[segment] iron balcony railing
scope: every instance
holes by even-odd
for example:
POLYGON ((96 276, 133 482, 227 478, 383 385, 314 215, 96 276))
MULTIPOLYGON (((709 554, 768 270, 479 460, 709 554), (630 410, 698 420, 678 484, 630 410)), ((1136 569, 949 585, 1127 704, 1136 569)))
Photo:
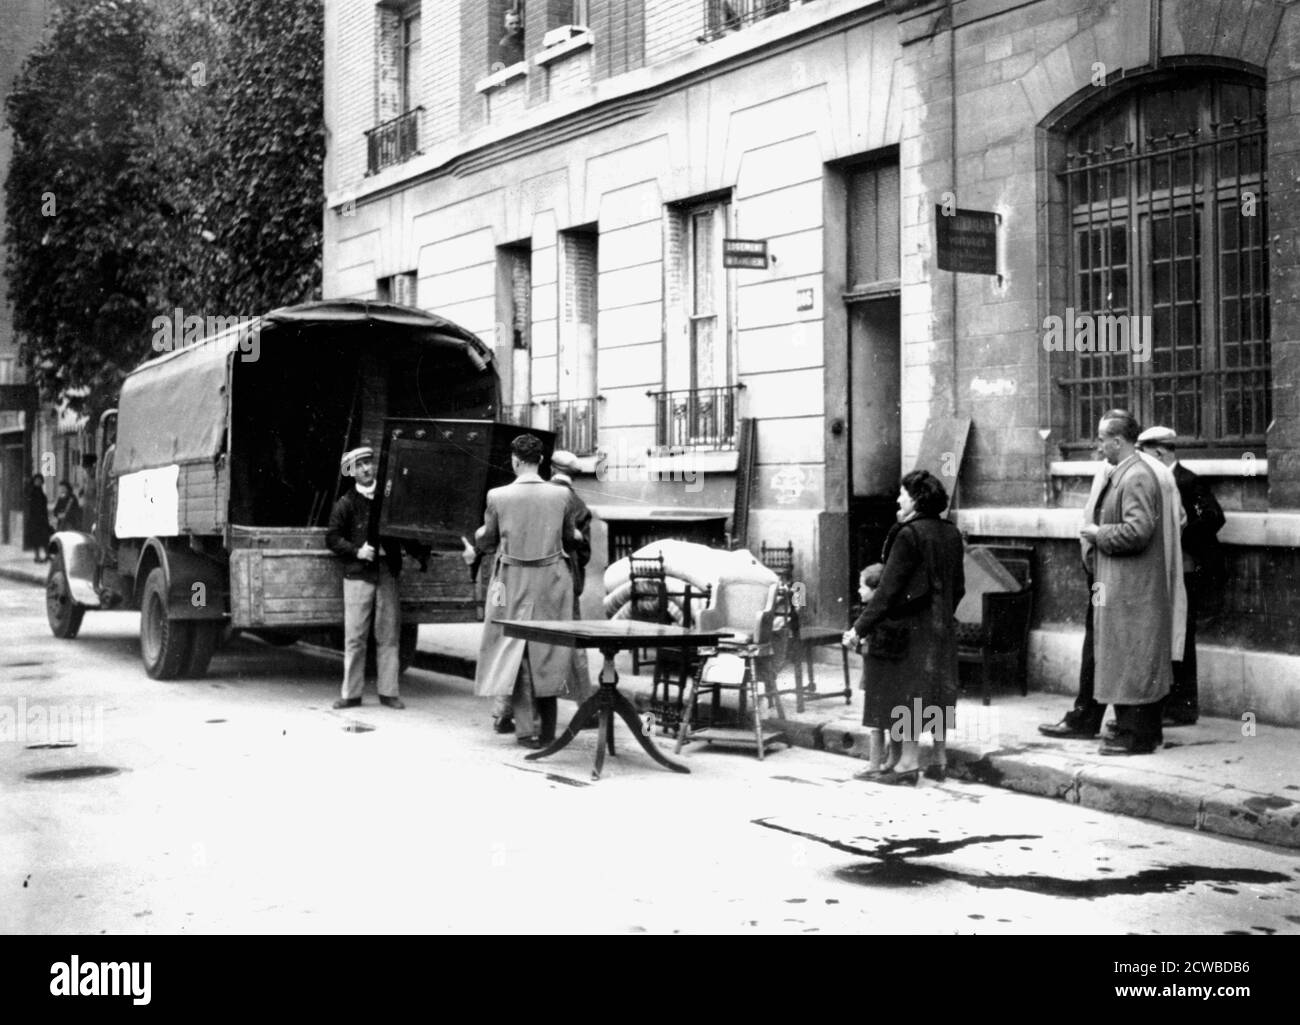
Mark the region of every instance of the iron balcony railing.
POLYGON ((418 106, 366 132, 367 146, 367 174, 374 174, 387 167, 401 163, 420 153, 420 120, 424 107, 418 106))
POLYGON ((578 456, 595 454, 598 422, 598 398, 572 400, 550 401, 546 403, 550 408, 550 428, 556 435, 556 447, 569 451, 578 456))
POLYGON ((656 443, 661 449, 681 448, 727 450, 735 448, 738 418, 739 393, 744 384, 728 386, 647 393, 655 402, 656 443))
POLYGON ((789 0, 705 0, 705 28, 702 40, 709 41, 758 21, 786 11, 791 7, 789 0))

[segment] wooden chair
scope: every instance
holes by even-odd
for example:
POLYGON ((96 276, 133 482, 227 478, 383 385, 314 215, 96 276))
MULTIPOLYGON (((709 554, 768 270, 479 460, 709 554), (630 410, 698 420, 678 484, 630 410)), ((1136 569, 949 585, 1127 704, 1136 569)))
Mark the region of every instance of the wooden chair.
POLYGON ((1021 587, 1018 591, 983 593, 980 623, 956 623, 959 662, 980 665, 982 704, 990 705, 990 684, 995 668, 1010 666, 1019 679, 1022 696, 1028 693, 1028 649, 1034 597, 1033 547, 1021 545, 983 545, 1010 573, 1021 587))
MULTIPOLYGON (((698 649, 662 647, 656 649, 650 704, 656 723, 665 734, 674 735, 681 724, 687 683, 698 673, 702 659, 698 649), (675 700, 670 698, 669 686, 678 688, 675 700)), ((713 590, 712 585, 706 585, 703 590, 686 582, 680 592, 669 590, 669 599, 680 599, 682 614, 681 626, 689 628, 694 625, 694 604, 701 599, 706 607, 711 601, 713 590)))
MULTIPOLYGON (((669 596, 663 557, 660 553, 656 556, 640 558, 629 556, 631 590, 628 601, 629 619, 661 624, 671 624, 672 618, 669 609, 669 596)), ((631 650, 633 675, 638 675, 643 662, 650 661, 644 656, 645 649, 635 649, 631 650)))
POLYGON ((793 562, 793 544, 791 540, 785 547, 768 546, 764 541, 760 547, 760 560, 763 565, 774 572, 786 587, 792 586, 794 569, 793 562))
POLYGON ((766 730, 763 725, 763 701, 770 702, 781 719, 785 714, 776 685, 771 656, 771 641, 777 585, 748 581, 719 581, 713 606, 700 613, 700 629, 730 631, 731 638, 722 642, 705 657, 698 673, 687 690, 675 751, 679 752, 686 741, 697 739, 754 746, 760 761, 764 756, 766 745, 778 740, 790 743, 781 732, 766 730), (727 729, 719 726, 722 690, 736 690, 738 694, 738 718, 744 724, 747 702, 751 707, 752 723, 750 728, 727 729), (712 699, 712 713, 709 727, 702 729, 692 729, 701 692, 710 692, 712 699), (758 692, 761 680, 764 692, 758 692))

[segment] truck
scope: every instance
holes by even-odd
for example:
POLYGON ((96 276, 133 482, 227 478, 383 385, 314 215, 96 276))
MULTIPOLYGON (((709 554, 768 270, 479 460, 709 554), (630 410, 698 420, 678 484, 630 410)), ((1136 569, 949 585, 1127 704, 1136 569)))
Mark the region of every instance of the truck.
MULTIPOLYGON (((339 476, 340 454, 367 440, 380 450, 378 524, 371 528, 419 543, 419 560, 407 553, 400 580, 402 669, 412 664, 419 623, 475 621, 481 617, 481 597, 461 556, 464 537, 480 522, 487 489, 510 480, 507 443, 521 429, 499 422, 500 387, 491 349, 470 331, 432 313, 388 303, 347 300, 307 303, 240 320, 149 359, 125 378, 117 406, 99 420, 101 456, 89 531, 58 531, 51 540, 46 595, 47 620, 55 637, 73 640, 91 610, 139 610, 143 667, 153 679, 202 678, 222 638, 246 630, 275 644, 330 637, 341 648, 343 618, 342 561, 327 549, 326 536, 330 509, 350 481, 339 476)), ((536 430, 550 455, 554 435, 536 430)))

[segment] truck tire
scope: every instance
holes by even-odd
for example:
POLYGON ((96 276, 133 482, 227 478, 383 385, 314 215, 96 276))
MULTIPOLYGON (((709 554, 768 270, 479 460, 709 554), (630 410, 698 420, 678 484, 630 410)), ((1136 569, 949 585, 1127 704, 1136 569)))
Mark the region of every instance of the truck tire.
POLYGON ((192 679, 202 678, 206 673, 211 659, 220 642, 226 623, 221 620, 202 620, 191 622, 192 639, 188 655, 180 674, 183 678, 192 679))
POLYGON ((154 567, 146 579, 141 602, 141 654, 147 674, 152 678, 162 680, 175 679, 180 675, 189 657, 193 639, 192 622, 169 618, 167 611, 167 589, 164 571, 161 567, 154 567))
POLYGON ((72 597, 62 558, 59 554, 51 557, 46 587, 46 601, 47 617, 53 636, 62 639, 74 639, 78 634, 85 612, 85 606, 78 604, 72 597))

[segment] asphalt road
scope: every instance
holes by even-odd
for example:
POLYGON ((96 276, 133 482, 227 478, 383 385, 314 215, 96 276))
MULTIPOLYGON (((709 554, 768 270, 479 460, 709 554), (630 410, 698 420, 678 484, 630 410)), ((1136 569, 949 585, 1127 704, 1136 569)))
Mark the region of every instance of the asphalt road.
POLYGON ((593 732, 543 763, 527 763, 511 738, 491 734, 485 701, 473 698, 467 681, 416 671, 403 678, 404 712, 382 708, 368 692, 362 709, 334 712, 341 661, 241 638, 217 655, 206 680, 153 682, 140 667, 135 614, 89 612, 78 640, 58 641, 48 633, 40 588, 0 580, 0 893, 0 930, 7 933, 554 932, 746 933, 1300 933, 1300 856, 972 784, 924 783, 915 790, 858 783, 851 759, 811 751, 779 749, 760 764, 749 752, 697 747, 682 755, 692 775, 668 773, 648 759, 619 724, 618 749, 599 782, 590 782, 593 732), (39 781, 32 773, 89 769, 103 774, 39 781))

